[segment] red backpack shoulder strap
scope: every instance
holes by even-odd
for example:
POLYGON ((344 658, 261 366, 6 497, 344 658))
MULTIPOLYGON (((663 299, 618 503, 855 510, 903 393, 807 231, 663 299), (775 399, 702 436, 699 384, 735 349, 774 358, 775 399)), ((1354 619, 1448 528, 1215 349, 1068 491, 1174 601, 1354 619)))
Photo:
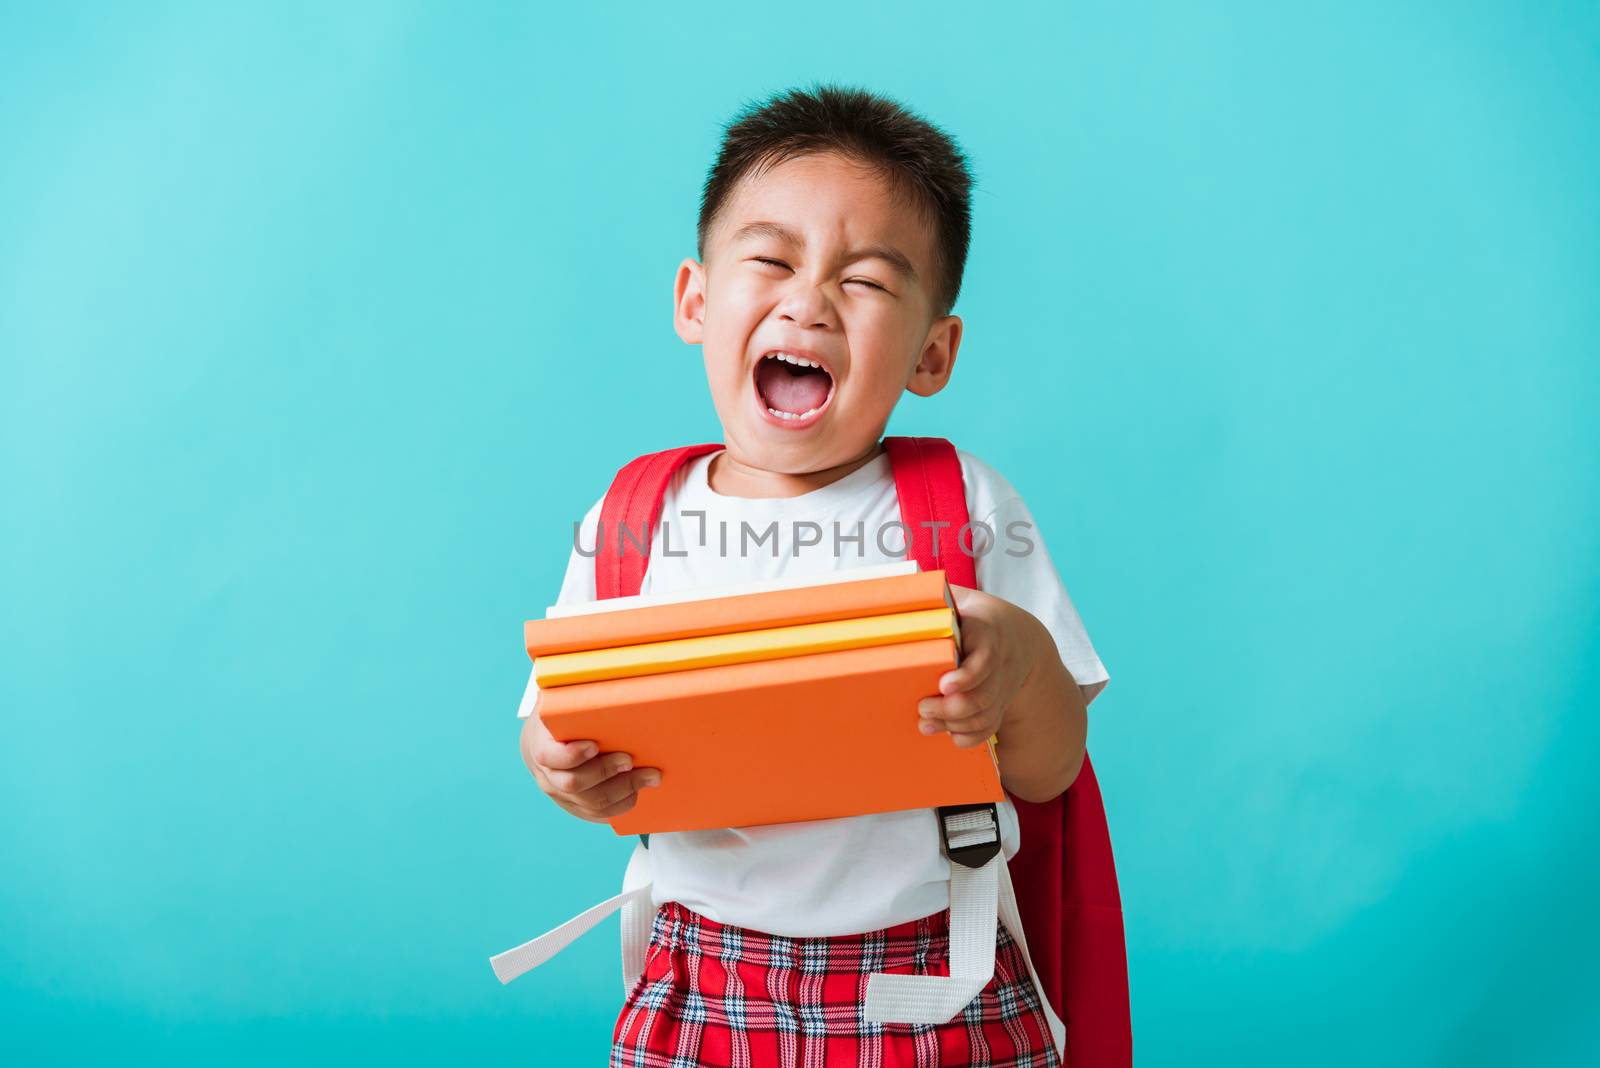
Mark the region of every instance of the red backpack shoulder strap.
POLYGON ((679 447, 638 457, 627 464, 617 473, 603 500, 596 540, 595 573, 597 600, 639 594, 648 564, 651 539, 660 514, 664 493, 673 475, 682 464, 699 456, 723 449, 723 443, 706 443, 679 447))
MULTIPOLYGON (((961 531, 970 522, 962 473, 954 446, 946 439, 930 437, 886 437, 883 442, 891 461, 902 521, 908 529, 908 557, 916 560, 923 571, 944 568, 951 583, 969 588, 977 587, 974 558, 960 548, 961 531)), ((972 536, 968 530, 968 547, 972 536)))
MULTIPOLYGON (((1047 998, 1067 1027, 1068 1063, 1074 1068, 1127 1068, 1133 1063, 1125 940, 1119 892, 1103 802, 1087 753, 1078 777, 1065 793, 1044 804, 1013 799, 1021 830, 1021 849, 1009 863, 1030 952, 1047 998)), ((890 437, 883 440, 891 459, 903 521, 909 529, 909 554, 925 571, 943 566, 951 583, 977 589, 975 559, 961 548, 961 528, 969 522, 964 482, 954 446, 941 438, 890 437)))

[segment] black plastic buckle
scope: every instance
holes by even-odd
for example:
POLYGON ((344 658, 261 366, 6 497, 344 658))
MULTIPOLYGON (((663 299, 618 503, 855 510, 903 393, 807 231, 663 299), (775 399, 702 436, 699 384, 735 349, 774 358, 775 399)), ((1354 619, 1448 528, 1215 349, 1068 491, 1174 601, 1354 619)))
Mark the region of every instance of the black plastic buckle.
POLYGON ((978 803, 974 804, 938 807, 937 812, 943 853, 953 862, 972 869, 980 868, 1001 851, 1001 841, 997 807, 995 803, 978 803), (990 814, 994 832, 993 840, 966 845, 951 849, 947 819, 960 815, 986 809, 990 814))

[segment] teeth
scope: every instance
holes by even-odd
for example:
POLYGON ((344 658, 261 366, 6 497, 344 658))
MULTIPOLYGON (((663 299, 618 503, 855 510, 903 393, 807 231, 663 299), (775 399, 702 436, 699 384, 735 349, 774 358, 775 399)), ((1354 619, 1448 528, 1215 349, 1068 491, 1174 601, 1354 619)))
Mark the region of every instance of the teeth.
MULTIPOLYGON (((777 351, 766 354, 765 359, 777 359, 801 367, 821 369, 827 373, 820 363, 782 351, 777 351)), ((814 408, 802 413, 791 413, 768 407, 767 411, 777 418, 788 421, 806 419, 816 414, 821 408, 814 408)))
POLYGON ((814 408, 802 413, 796 414, 783 411, 768 407, 767 411, 781 419, 790 420, 806 418, 816 413, 819 409, 814 408))
POLYGON ((783 352, 774 352, 767 355, 767 359, 778 359, 798 366, 822 369, 819 363, 783 352))

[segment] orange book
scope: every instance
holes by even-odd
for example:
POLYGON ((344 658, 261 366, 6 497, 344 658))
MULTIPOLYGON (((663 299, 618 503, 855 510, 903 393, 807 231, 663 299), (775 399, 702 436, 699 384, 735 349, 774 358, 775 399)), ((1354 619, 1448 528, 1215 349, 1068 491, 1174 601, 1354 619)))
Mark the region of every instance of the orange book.
POLYGON ((771 628, 765 628, 540 656, 535 660, 537 684, 542 688, 742 662, 757 661, 848 648, 857 648, 939 637, 954 637, 959 647, 960 635, 956 611, 948 607, 771 628))
MULTIPOLYGON (((525 646, 530 657, 776 627, 954 606, 943 569, 821 584, 603 611, 526 621, 524 625, 525 646)), ((594 608, 601 608, 609 602, 594 602, 594 608)))
POLYGON ((618 835, 771 824, 947 805, 1005 800, 992 744, 960 749, 946 732, 926 737, 918 729, 918 701, 938 693, 938 679, 959 662, 955 639, 944 637, 559 686, 540 691, 537 712, 557 740, 594 739, 602 751, 629 752, 635 765, 661 768, 662 785, 640 791, 635 808, 609 821, 618 835))

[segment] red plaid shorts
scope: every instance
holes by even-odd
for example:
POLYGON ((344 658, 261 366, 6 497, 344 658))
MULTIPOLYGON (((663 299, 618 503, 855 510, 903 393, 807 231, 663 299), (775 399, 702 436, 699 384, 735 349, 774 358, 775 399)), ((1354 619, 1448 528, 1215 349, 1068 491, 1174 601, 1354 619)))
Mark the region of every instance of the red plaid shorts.
POLYGON ((974 1066, 978 1068, 1060 1068, 1038 997, 1019 949, 1002 923, 998 929, 995 977, 955 1019, 940 1025, 880 1024, 861 1019, 867 980, 872 972, 948 975, 948 910, 875 932, 832 937, 789 938, 718 923, 672 901, 657 909, 641 977, 629 993, 614 1032, 610 1065, 615 1068, 929 1068, 936 1066, 974 1066))

